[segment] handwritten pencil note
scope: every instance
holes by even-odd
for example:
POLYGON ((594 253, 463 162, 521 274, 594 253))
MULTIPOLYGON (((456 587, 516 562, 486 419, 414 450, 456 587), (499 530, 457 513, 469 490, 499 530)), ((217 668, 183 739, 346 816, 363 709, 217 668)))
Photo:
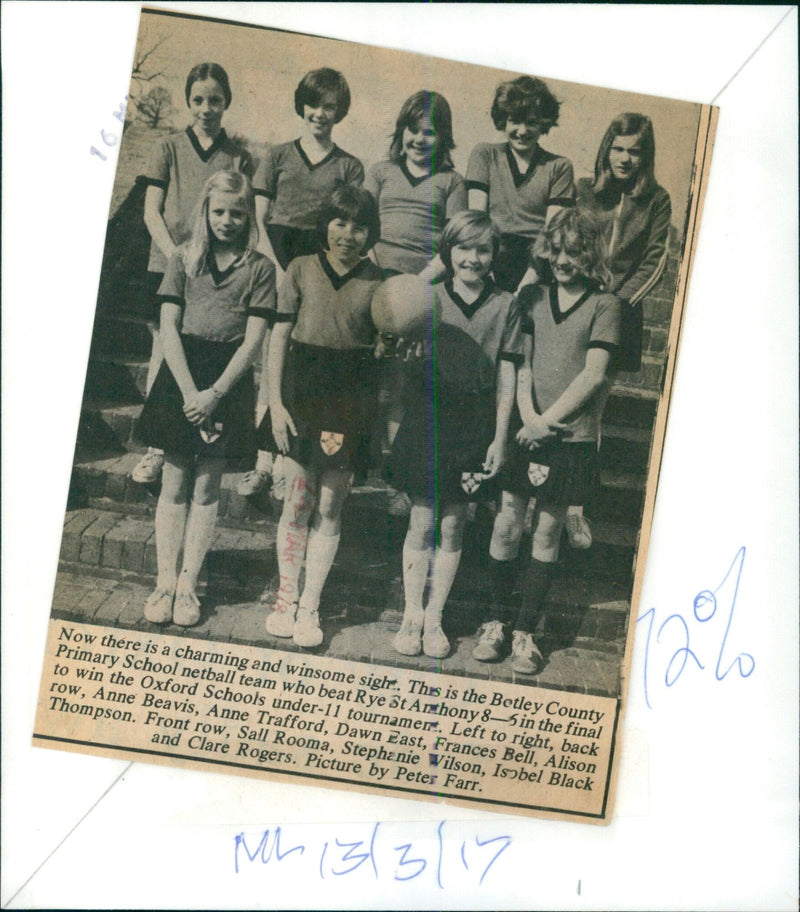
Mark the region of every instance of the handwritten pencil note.
POLYGON ((668 689, 674 687, 686 673, 687 678, 693 672, 712 674, 717 682, 723 683, 731 673, 747 679, 753 674, 756 664, 754 656, 745 651, 736 651, 735 613, 740 583, 745 564, 746 548, 741 546, 720 583, 712 590, 703 588, 694 598, 690 609, 675 611, 662 620, 663 614, 652 607, 640 614, 636 623, 643 623, 646 641, 644 649, 643 682, 646 705, 654 709, 651 699, 662 683, 668 689), (702 635, 703 649, 697 645, 702 635))

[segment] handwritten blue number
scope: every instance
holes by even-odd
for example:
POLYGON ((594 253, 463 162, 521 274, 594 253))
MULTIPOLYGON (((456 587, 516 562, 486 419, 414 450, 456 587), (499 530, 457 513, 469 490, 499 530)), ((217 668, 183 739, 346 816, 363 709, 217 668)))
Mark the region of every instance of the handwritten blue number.
POLYGON ((353 843, 340 842, 338 838, 336 840, 336 845, 340 847, 347 847, 348 851, 342 857, 342 862, 355 861, 352 867, 339 871, 332 869, 332 873, 337 876, 341 876, 350 873, 361 865, 365 861, 369 858, 372 862, 373 869, 376 879, 378 878, 378 873, 374 855, 374 843, 380 823, 376 823, 371 838, 369 851, 362 854, 353 854, 355 849, 363 845, 363 841, 359 840, 353 843))
POLYGON ((404 877, 399 876, 395 872, 394 879, 398 881, 406 881, 414 879, 422 873, 426 866, 426 861, 420 858, 407 860, 407 855, 411 848, 411 844, 403 844, 403 845, 395 847, 395 851, 402 851, 402 855, 398 864, 400 868, 405 865, 418 864, 422 866, 414 873, 404 877))
POLYGON ((643 620, 649 616, 649 624, 646 637, 646 643, 644 657, 644 691, 646 704, 648 708, 652 709, 649 699, 648 682, 648 668, 650 649, 650 645, 656 609, 652 608, 637 618, 637 623, 643 620))
POLYGON ((715 676, 718 681, 722 681, 737 663, 741 677, 746 678, 751 675, 755 667, 754 657, 748 653, 739 653, 724 673, 720 674, 720 665, 732 622, 746 553, 746 549, 743 545, 739 550, 717 591, 725 584, 733 569, 738 563, 738 567, 730 612, 721 644, 716 665, 715 676), (749 661, 749 670, 745 671, 743 661, 746 657, 749 661))
POLYGON ((504 841, 504 843, 494 856, 486 867, 479 881, 479 886, 482 884, 489 870, 502 853, 508 848, 512 841, 510 836, 500 836, 482 842, 476 835, 476 843, 479 848, 486 846, 499 841, 504 841))
POLYGON ((665 674, 665 682, 668 688, 673 686, 685 669, 689 655, 693 658, 699 668, 703 671, 704 667, 693 651, 689 647, 689 631, 688 626, 684 618, 678 614, 673 614, 666 619, 661 625, 656 638, 657 642, 660 642, 661 633, 670 621, 677 620, 681 623, 684 631, 686 645, 680 648, 674 653, 669 662, 665 674), (672 680, 670 682, 670 671, 675 661, 680 655, 683 655, 683 661, 679 669, 672 680))

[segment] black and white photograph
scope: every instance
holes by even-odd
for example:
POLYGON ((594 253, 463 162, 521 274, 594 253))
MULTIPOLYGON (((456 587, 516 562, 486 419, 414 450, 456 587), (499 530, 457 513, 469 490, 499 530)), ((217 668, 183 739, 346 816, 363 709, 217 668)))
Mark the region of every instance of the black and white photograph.
POLYGON ((635 571, 643 566, 653 496, 692 246, 710 160, 715 114, 708 106, 616 92, 427 57, 423 65, 395 51, 154 10, 143 10, 126 104, 119 108, 119 150, 51 617, 52 676, 78 675, 90 686, 43 691, 36 739, 124 750, 125 731, 136 731, 151 755, 343 781, 374 779, 376 786, 604 819, 610 811, 614 748, 630 640, 635 571), (518 751, 487 746, 511 728, 518 751), (66 734, 87 721, 97 727, 89 738, 66 734))

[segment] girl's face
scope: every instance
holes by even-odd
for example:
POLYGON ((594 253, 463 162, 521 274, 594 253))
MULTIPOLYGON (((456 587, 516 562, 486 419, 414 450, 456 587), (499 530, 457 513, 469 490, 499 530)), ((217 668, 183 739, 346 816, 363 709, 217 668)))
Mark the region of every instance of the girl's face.
POLYGON ((542 125, 536 116, 531 115, 519 120, 509 117, 506 121, 504 132, 512 149, 520 155, 529 155, 535 150, 539 139, 543 133, 542 125))
POLYGON ((367 226, 361 225, 350 219, 342 218, 336 218, 329 223, 327 231, 327 244, 330 257, 348 268, 357 264, 361 257, 369 235, 369 230, 367 226))
POLYGON ((213 77, 203 80, 197 80, 191 86, 189 96, 189 107, 195 126, 199 127, 203 132, 213 135, 219 132, 226 105, 224 93, 219 83, 213 77))
POLYGON ((304 105, 303 114, 303 120, 310 135, 317 139, 325 139, 329 138, 336 121, 337 105, 336 97, 331 93, 323 93, 316 105, 304 105))
POLYGON ((208 212, 208 221, 214 240, 223 245, 235 245, 243 239, 245 231, 249 228, 247 209, 245 202, 237 193, 222 191, 212 191, 209 197, 208 212))
POLYGON ((463 245, 455 245, 451 250, 451 260, 454 278, 469 287, 480 286, 491 269, 493 258, 493 248, 490 241, 483 242, 478 241, 463 245))
POLYGON ((437 137, 429 115, 422 116, 417 124, 412 124, 404 129, 402 139, 402 147, 407 160, 419 168, 430 170, 435 151, 437 137))
POLYGON ((627 181, 635 179, 641 167, 641 150, 640 137, 636 135, 623 136, 619 135, 614 138, 608 154, 609 164, 613 177, 622 181, 627 181))
POLYGON ((559 285, 570 287, 583 283, 585 277, 579 261, 576 256, 569 252, 562 237, 557 237, 550 240, 550 249, 549 260, 554 277, 559 285))

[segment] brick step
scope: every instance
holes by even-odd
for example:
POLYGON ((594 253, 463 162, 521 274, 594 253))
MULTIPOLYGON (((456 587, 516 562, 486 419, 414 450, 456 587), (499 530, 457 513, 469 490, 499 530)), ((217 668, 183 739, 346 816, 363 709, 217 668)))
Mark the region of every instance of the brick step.
MULTIPOLYGON (((114 501, 104 500, 103 505, 115 505, 118 509, 106 509, 96 506, 69 510, 66 515, 61 548, 61 560, 107 570, 120 570, 153 576, 157 569, 153 518, 154 504, 139 503, 136 510, 122 509, 114 501)), ((389 516, 385 509, 385 498, 381 491, 368 488, 355 488, 344 507, 341 546, 332 576, 337 576, 339 568, 346 567, 351 586, 357 589, 363 602, 366 593, 383 588, 390 579, 400 580, 402 547, 407 525, 406 518, 389 516)), ((277 567, 275 551, 277 517, 258 513, 254 505, 247 505, 251 512, 238 515, 222 512, 207 563, 207 575, 241 587, 273 575, 277 567)), ((594 544, 587 552, 574 552, 565 545, 562 552, 561 572, 588 585, 588 581, 609 581, 624 588, 629 587, 636 533, 621 526, 593 520, 594 544)), ((453 594, 480 598, 483 603, 488 599, 488 544, 491 534, 492 515, 485 509, 465 530, 464 563, 478 569, 477 574, 460 574, 453 594)), ((225 479, 229 507, 238 476, 232 474, 225 479)), ((521 547, 521 554, 530 553, 527 535, 521 547)))
MULTIPOLYGON (((449 657, 439 660, 397 654, 390 643, 400 624, 401 612, 385 604, 360 604, 331 576, 319 608, 324 640, 314 653, 338 659, 402 667, 616 697, 619 693, 621 656, 624 651, 624 632, 629 612, 627 602, 616 598, 616 592, 600 590, 589 596, 581 592, 572 593, 556 583, 539 643, 547 663, 537 677, 514 675, 508 659, 494 663, 477 663, 471 655, 482 610, 474 603, 450 601, 443 620, 452 648, 449 657)), ((257 604, 255 595, 214 591, 210 582, 201 593, 201 622, 192 629, 171 625, 157 628, 143 618, 144 601, 151 590, 152 581, 135 574, 98 568, 89 573, 85 566, 62 562, 56 581, 52 614, 54 618, 149 632, 158 629, 172 635, 304 653, 290 640, 267 635, 264 624, 268 606, 257 604)))
POLYGON ((144 359, 149 359, 152 346, 152 336, 144 318, 114 312, 110 310, 98 310, 95 317, 90 358, 97 359, 107 355, 118 356, 130 355, 144 359))
POLYGON ((601 469, 621 474, 646 475, 652 437, 652 431, 636 427, 604 423, 599 457, 601 469))
POLYGON ((90 358, 88 365, 83 399, 91 401, 106 401, 110 403, 129 404, 142 403, 146 396, 146 388, 148 369, 148 361, 131 356, 117 355, 99 358, 90 358))
MULTIPOLYGON (((598 497, 587 512, 591 520, 594 540, 589 559, 592 574, 623 580, 629 579, 643 500, 643 477, 635 475, 619 475, 604 471, 598 497)), ((151 518, 157 504, 158 486, 136 484, 129 476, 139 457, 134 453, 125 453, 104 459, 78 463, 74 466, 69 501, 70 509, 89 508, 120 512, 151 518)), ((353 517, 345 526, 345 536, 354 535, 365 544, 376 543, 391 550, 401 549, 407 526, 407 518, 387 515, 387 485, 379 478, 372 475, 366 484, 356 487, 346 503, 344 515, 353 517)), ((268 494, 247 498, 236 493, 242 472, 228 472, 223 477, 220 495, 219 518, 228 525, 258 530, 264 522, 277 522, 282 506, 268 494)), ((468 526, 476 551, 488 552, 492 518, 490 507, 480 507, 477 522, 468 526)), ((585 572, 582 558, 577 565, 578 572, 585 572)))
POLYGON ((603 424, 638 427, 650 431, 654 425, 657 411, 659 396, 658 392, 649 390, 623 383, 617 378, 606 403, 603 414, 603 424))
POLYGON ((601 483, 587 510, 587 515, 606 518, 618 524, 625 524, 637 528, 641 525, 646 482, 646 475, 619 473, 604 469, 601 473, 601 483))
POLYGON ((621 385, 635 389, 641 389, 656 393, 661 393, 664 364, 664 356, 660 354, 655 355, 643 354, 641 368, 637 373, 620 372, 617 376, 618 381, 621 385))

